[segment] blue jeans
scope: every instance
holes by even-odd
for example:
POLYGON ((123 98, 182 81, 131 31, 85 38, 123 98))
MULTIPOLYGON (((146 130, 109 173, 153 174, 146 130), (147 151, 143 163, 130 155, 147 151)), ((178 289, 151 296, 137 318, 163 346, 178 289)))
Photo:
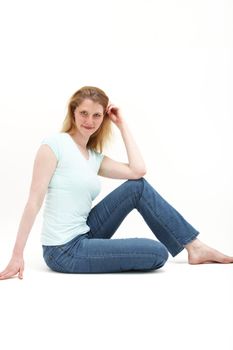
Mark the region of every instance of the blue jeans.
POLYGON ((127 180, 109 194, 94 207, 91 210, 87 219, 87 223, 90 228, 89 232, 79 235, 67 243, 55 246, 43 246, 43 254, 45 261, 50 268, 55 271, 67 273, 105 273, 137 270, 142 271, 158 269, 164 265, 168 258, 168 250, 173 257, 178 254, 184 247, 188 243, 195 239, 198 233, 169 203, 162 198, 159 194, 143 177, 137 180, 127 180), (138 238, 110 239, 124 219, 133 209, 137 209, 157 239, 138 238))

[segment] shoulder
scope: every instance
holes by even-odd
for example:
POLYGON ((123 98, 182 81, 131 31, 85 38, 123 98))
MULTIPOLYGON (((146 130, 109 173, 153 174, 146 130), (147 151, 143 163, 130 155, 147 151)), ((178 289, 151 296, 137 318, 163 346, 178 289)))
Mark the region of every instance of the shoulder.
POLYGON ((59 161, 61 153, 61 148, 62 140, 67 136, 63 134, 65 133, 57 132, 46 136, 42 139, 41 145, 45 144, 49 146, 53 151, 55 153, 56 157, 59 161))
POLYGON ((65 137, 67 136, 63 134, 67 134, 63 132, 56 132, 45 136, 42 141, 43 144, 43 141, 56 141, 54 142, 58 141, 57 142, 61 140, 65 137))

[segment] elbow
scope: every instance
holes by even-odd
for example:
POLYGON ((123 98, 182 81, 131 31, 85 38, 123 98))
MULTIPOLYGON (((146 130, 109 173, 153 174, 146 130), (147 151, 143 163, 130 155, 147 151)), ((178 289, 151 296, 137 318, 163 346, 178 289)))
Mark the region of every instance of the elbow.
POLYGON ((135 179, 139 179, 145 176, 146 172, 146 169, 144 168, 140 169, 139 168, 136 172, 135 170, 134 177, 135 179))

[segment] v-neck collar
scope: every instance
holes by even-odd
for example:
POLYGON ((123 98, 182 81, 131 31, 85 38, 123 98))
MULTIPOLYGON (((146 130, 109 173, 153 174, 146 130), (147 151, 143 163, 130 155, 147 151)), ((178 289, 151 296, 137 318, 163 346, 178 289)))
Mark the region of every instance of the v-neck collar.
POLYGON ((74 145, 78 150, 80 154, 83 158, 84 160, 88 162, 90 160, 91 156, 91 154, 90 149, 87 149, 89 157, 88 159, 84 156, 80 149, 78 145, 74 140, 70 134, 66 132, 66 133, 71 140, 74 145))

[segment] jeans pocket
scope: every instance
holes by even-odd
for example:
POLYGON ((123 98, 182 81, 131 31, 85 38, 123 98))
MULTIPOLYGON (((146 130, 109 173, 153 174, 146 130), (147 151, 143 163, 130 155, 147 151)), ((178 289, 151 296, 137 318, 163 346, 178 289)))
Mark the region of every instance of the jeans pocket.
POLYGON ((64 268, 61 266, 57 260, 57 247, 53 246, 43 246, 43 257, 48 267, 54 271, 59 272, 65 272, 64 268))

